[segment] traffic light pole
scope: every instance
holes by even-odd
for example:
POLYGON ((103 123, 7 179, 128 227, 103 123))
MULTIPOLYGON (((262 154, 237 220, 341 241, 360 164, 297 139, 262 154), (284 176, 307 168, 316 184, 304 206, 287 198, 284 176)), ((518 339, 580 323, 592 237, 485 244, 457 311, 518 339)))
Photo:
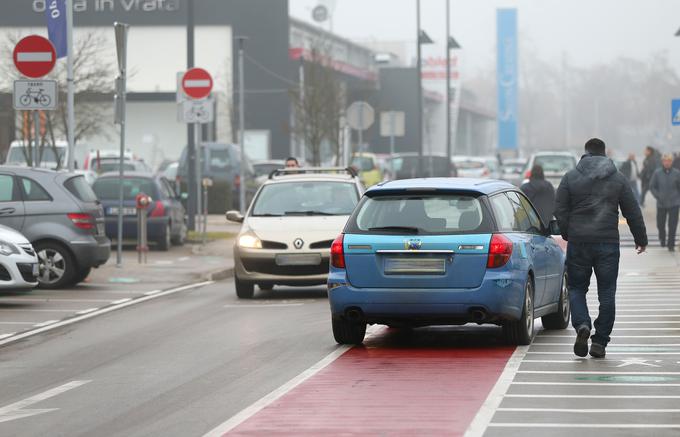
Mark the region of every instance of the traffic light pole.
MULTIPOLYGON (((196 228, 197 197, 196 164, 197 166, 195 136, 195 126, 190 122, 187 126, 187 191, 188 195, 187 202, 188 224, 188 229, 194 231, 196 228)), ((194 0, 187 0, 187 70, 194 68, 194 0)))

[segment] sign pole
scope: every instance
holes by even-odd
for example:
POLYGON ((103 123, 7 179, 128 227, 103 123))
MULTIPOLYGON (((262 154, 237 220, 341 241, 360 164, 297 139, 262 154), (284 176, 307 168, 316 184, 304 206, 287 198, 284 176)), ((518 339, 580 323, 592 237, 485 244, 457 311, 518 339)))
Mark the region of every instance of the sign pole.
POLYGON ((202 192, 203 188, 201 183, 202 177, 202 163, 201 130, 201 124, 198 122, 194 122, 194 137, 196 156, 195 163, 196 185, 196 199, 197 211, 196 230, 200 232, 202 222, 201 218, 203 213, 202 198, 203 200, 202 192))
POLYGON ((40 125, 39 120, 39 113, 38 109, 33 111, 34 127, 34 146, 32 152, 32 159, 31 157, 32 167, 40 166, 38 162, 39 151, 38 153, 40 139, 39 138, 40 125))
POLYGON ((74 85, 73 62, 73 9, 72 0, 65 0, 66 14, 67 42, 67 121, 68 162, 67 166, 69 172, 73 172, 75 167, 75 143, 74 132, 75 126, 74 103, 74 85))
MULTIPOLYGON (((188 229, 193 231, 196 230, 196 224, 197 202, 195 198, 196 188, 194 185, 196 180, 196 151, 194 127, 193 123, 187 123, 187 130, 187 188, 188 197, 187 201, 188 229)), ((194 53, 194 30, 194 0, 187 0, 187 43, 187 70, 193 68, 195 60, 194 53)))
POLYGON ((119 75, 116 81, 116 121, 120 126, 120 143, 119 166, 119 195, 117 225, 117 260, 116 267, 122 268, 122 250, 123 228, 123 215, 124 193, 123 189, 124 175, 124 166, 126 111, 125 112, 126 94, 126 71, 127 49, 127 33, 130 25, 116 22, 114 26, 119 71, 119 75))
POLYGON ((245 132, 245 109, 244 102, 245 98, 244 87, 244 49, 245 37, 238 37, 239 45, 239 63, 238 67, 239 71, 239 125, 240 161, 240 178, 239 207, 241 214, 245 214, 246 206, 246 175, 244 130, 245 132))
MULTIPOLYGON (((396 127, 395 118, 395 111, 390 111, 390 156, 393 157, 395 150, 395 131, 396 127)), ((390 171, 394 179, 394 159, 391 159, 390 162, 391 166, 390 171)))

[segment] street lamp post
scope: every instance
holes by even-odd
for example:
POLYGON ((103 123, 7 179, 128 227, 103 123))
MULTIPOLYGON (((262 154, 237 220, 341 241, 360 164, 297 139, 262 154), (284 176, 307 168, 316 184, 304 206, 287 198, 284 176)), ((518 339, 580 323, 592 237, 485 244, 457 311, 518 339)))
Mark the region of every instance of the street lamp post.
POLYGON ((421 63, 421 45, 420 0, 416 0, 417 40, 417 70, 417 120, 418 118, 417 127, 418 151, 418 176, 421 177, 423 173, 423 166, 422 162, 423 158, 423 137, 422 133, 423 113, 422 90, 421 63))
POLYGON ((239 205, 241 214, 245 214, 246 208, 246 168, 245 137, 245 101, 244 70, 244 44, 248 37, 238 36, 237 39, 239 48, 238 53, 239 91, 239 135, 240 157, 240 174, 239 205))
MULTIPOLYGON (((460 48, 460 46, 454 38, 450 34, 450 0, 446 0, 446 33, 447 37, 446 54, 446 133, 446 137, 447 159, 450 165, 453 152, 452 150, 451 133, 451 88, 450 81, 451 71, 450 67, 451 61, 451 50, 460 48)), ((460 89, 456 91, 460 94, 460 89)))

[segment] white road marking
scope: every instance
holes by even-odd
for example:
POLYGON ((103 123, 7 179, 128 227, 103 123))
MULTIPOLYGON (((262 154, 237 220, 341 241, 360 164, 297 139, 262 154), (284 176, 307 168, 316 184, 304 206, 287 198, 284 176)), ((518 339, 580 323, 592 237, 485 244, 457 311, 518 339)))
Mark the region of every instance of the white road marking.
MULTIPOLYGON (((651 348, 660 347, 680 347, 680 343, 619 343, 612 341, 608 347, 629 347, 633 346, 638 347, 653 347, 651 348)), ((557 343, 538 342, 534 342, 531 346, 558 346, 571 345, 571 342, 557 343)))
POLYGON ((60 320, 56 320, 49 320, 34 324, 33 326, 37 328, 39 328, 47 326, 58 322, 60 320))
POLYGON ((0 303, 13 302, 42 302, 46 303, 51 302, 110 302, 106 299, 83 299, 61 298, 14 298, 10 297, 8 298, 2 297, 4 298, 0 298, 0 303))
POLYGON ((512 412, 540 412, 563 413, 575 413, 579 414, 602 413, 680 413, 680 409, 576 409, 554 408, 498 408, 497 411, 512 412))
MULTIPOLYGON (((622 324, 675 324, 680 324, 680 321, 673 321, 659 320, 657 321, 619 321, 615 322, 615 325, 622 324)), ((615 326, 614 330, 618 329, 615 326)))
POLYGON ((0 325, 33 325, 38 322, 8 322, 0 321, 0 325))
POLYGON ((15 309, 0 309, 0 312, 68 312, 66 313, 71 312, 80 311, 77 309, 43 309, 21 308, 17 308, 15 309))
MULTIPOLYGON (((352 347, 347 345, 338 346, 338 347, 332 352, 309 368, 270 393, 261 398, 207 433, 202 437, 220 437, 236 427, 307 380, 336 360, 352 347)), ((378 333, 382 328, 375 325, 368 327, 366 336, 366 340, 378 333)))
POLYGON ((155 265, 171 265, 175 262, 171 260, 159 260, 154 262, 155 265))
POLYGON ((680 387, 680 383, 625 383, 603 382, 557 382, 553 381, 537 382, 529 382, 513 381, 511 385, 526 385, 549 386, 603 386, 610 387, 614 386, 633 387, 680 387))
POLYGON ((465 437, 473 437, 482 436, 501 402, 505 394, 509 388, 529 347, 530 346, 518 346, 508 361, 502 373, 496 383, 465 432, 465 437))
POLYGON ((526 359, 522 361, 522 364, 527 363, 533 363, 556 364, 565 364, 584 363, 589 360, 585 358, 575 358, 572 360, 528 360, 526 359))
POLYGON ((588 394, 580 395, 554 394, 506 394, 505 398, 554 398, 587 399, 680 399, 680 396, 668 395, 592 395, 588 394))
POLYGON ((489 427, 521 428, 587 428, 610 429, 642 429, 646 428, 663 429, 680 429, 680 424, 601 424, 579 423, 490 423, 489 427))
POLYGON ((184 256, 186 257, 181 257, 176 260, 182 262, 187 261, 191 258, 184 256))
POLYGON ((151 296, 159 293, 163 290, 151 290, 153 291, 150 291, 143 293, 145 296, 151 296))
POLYGON ((95 307, 91 307, 93 308, 90 308, 78 311, 75 313, 78 315, 86 314, 92 312, 96 311, 100 308, 95 307))
POLYGON ((58 395, 81 386, 92 381, 90 380, 82 380, 80 381, 72 381, 28 398, 0 408, 0 422, 4 422, 58 410, 58 408, 38 409, 23 409, 26 407, 58 395))
POLYGON ((109 302, 112 303, 110 304, 116 305, 131 301, 133 299, 131 298, 124 298, 122 299, 121 299, 109 302))
POLYGON ((0 340, 4 339, 5 338, 10 337, 16 334, 15 332, 11 332, 11 333, 0 334, 0 340))
POLYGON ((516 373, 523 374, 560 374, 573 375, 573 374, 580 375, 680 375, 680 372, 666 372, 644 371, 633 372, 625 371, 586 371, 582 370, 574 371, 552 371, 530 370, 520 370, 516 373))
MULTIPOLYGON (((676 352, 625 352, 607 351, 606 354, 607 356, 614 355, 680 355, 680 351, 676 352)), ((530 351, 526 354, 551 355, 573 355, 573 352, 559 351, 530 351)))
MULTIPOLYGON (((46 326, 34 329, 0 340, 0 346, 14 342, 37 334, 55 329, 64 326, 72 324, 120 309, 164 296, 184 291, 209 285, 214 283, 214 281, 204 281, 167 290, 150 296, 146 296, 124 302, 120 304, 109 306, 87 314, 81 315, 46 326)), ((110 302, 106 300, 103 302, 110 302)))
POLYGON ((303 303, 289 303, 285 304, 232 304, 224 305, 223 308, 259 308, 280 307, 284 307, 301 306, 306 305, 303 303))
MULTIPOLYGON (((680 338, 680 335, 634 335, 636 336, 615 335, 615 337, 619 339, 624 338, 680 338)), ((575 340, 575 335, 541 335, 541 338, 569 338, 575 340)))

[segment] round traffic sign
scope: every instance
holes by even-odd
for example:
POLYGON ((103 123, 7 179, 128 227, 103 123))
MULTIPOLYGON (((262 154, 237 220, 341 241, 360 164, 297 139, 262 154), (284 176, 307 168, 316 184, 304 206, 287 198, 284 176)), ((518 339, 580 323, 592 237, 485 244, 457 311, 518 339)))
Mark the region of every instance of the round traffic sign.
POLYGON ((201 68, 192 68, 185 73, 181 82, 184 93, 189 97, 195 99, 201 99, 207 97, 212 90, 213 82, 211 75, 205 70, 201 68))
POLYGON ((51 72, 56 62, 56 52, 54 47, 48 39, 38 35, 29 35, 18 42, 15 47, 13 53, 13 61, 18 71, 25 76, 32 78, 39 78, 44 76, 51 72))
POLYGON ((375 119, 375 113, 373 107, 365 101, 355 101, 347 108, 346 115, 348 124, 352 129, 359 130, 365 130, 371 127, 375 119))

